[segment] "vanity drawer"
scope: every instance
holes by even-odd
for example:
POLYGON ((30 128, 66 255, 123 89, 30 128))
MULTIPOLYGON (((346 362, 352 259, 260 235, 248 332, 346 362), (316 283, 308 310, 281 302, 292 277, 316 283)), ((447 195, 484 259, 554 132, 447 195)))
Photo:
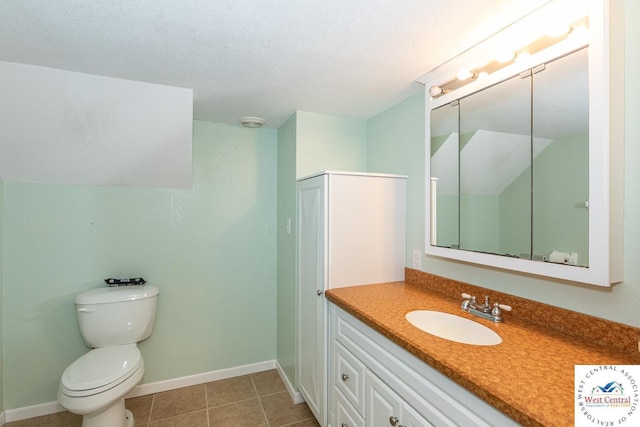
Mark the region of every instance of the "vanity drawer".
POLYGON ((337 395, 336 404, 336 427, 364 427, 365 425, 364 418, 356 411, 339 390, 334 391, 337 395))
POLYGON ((334 381, 337 389, 341 391, 344 396, 361 415, 364 411, 365 395, 364 397, 365 374, 366 367, 359 359, 350 352, 341 344, 337 342, 335 343, 336 359, 334 375, 335 375, 334 381))

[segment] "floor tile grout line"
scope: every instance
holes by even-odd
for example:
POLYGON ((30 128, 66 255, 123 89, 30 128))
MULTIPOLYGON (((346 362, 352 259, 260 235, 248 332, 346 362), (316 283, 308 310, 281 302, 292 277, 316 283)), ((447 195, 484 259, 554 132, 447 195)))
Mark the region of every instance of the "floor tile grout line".
POLYGON ((256 396, 245 399, 243 399, 231 402, 224 403, 222 404, 209 407, 208 408, 207 410, 212 409, 219 409, 228 406, 234 405, 240 403, 247 402, 253 400, 255 400, 259 398, 259 396, 256 396))
POLYGON ((204 387, 205 407, 207 423, 207 426, 210 427, 211 423, 210 424, 209 413, 209 406, 207 388, 206 383, 204 387))
POLYGON ((270 423, 263 405, 262 398, 258 392, 253 376, 254 375, 249 375, 251 381, 254 388, 254 390, 258 398, 258 402, 260 406, 264 419, 266 423, 267 427, 271 427, 270 423))
POLYGON ((289 427, 302 422, 309 420, 315 420, 315 417, 309 417, 311 418, 306 418, 301 420, 295 421, 291 423, 284 425, 278 427, 289 427))
POLYGON ((173 415, 168 417, 162 418, 155 420, 151 421, 151 419, 148 424, 155 423, 155 422, 164 421, 180 417, 187 415, 189 415, 200 412, 205 411, 207 411, 207 409, 201 408, 203 409, 199 409, 192 411, 182 413, 173 415))
POLYGON ((157 393, 152 394, 152 398, 149 413, 148 418, 146 423, 148 426, 151 422, 152 414, 154 407, 155 402, 157 393))

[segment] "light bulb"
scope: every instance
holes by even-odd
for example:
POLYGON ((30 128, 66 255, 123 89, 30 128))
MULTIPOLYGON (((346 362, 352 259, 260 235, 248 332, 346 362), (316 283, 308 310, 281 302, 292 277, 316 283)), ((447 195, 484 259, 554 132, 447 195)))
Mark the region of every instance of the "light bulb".
POLYGON ((546 32, 547 35, 554 38, 562 36, 567 34, 571 31, 571 27, 569 25, 565 24, 555 23, 551 23, 553 24, 550 24, 546 32))
POLYGON ((444 93, 444 89, 442 87, 438 86, 431 86, 429 90, 429 93, 431 97, 436 97, 443 94, 444 93))
POLYGON ((518 54, 515 59, 516 62, 521 63, 527 62, 530 58, 530 54, 527 52, 525 51, 518 54))
POLYGON ((474 77, 474 75, 470 70, 463 68, 458 71, 457 76, 458 80, 466 80, 470 78, 474 77))
POLYGON ((586 26, 582 25, 580 25, 576 27, 571 29, 571 31, 568 36, 570 39, 585 42, 589 40, 589 32, 586 26))
POLYGON ((496 60, 500 63, 505 63, 510 61, 515 57, 515 53, 512 51, 502 51, 504 52, 499 52, 496 56, 496 60))

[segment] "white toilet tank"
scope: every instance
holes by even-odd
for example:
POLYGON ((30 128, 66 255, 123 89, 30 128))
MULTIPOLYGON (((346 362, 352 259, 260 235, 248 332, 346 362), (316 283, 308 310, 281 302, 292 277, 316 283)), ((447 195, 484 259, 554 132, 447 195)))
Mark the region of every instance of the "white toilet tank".
POLYGON ((152 332, 155 321, 159 289, 152 285, 136 285, 134 286, 104 287, 82 292, 76 295, 75 302, 80 333, 85 343, 92 348, 97 348, 136 343, 148 338, 152 332))

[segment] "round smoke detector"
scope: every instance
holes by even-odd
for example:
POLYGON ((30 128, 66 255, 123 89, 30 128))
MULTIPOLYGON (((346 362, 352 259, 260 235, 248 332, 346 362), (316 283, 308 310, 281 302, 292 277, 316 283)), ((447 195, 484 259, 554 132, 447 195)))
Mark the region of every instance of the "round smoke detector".
POLYGON ((265 122, 265 120, 259 117, 244 117, 239 120, 239 122, 244 126, 250 128, 259 128, 263 126, 265 122))

